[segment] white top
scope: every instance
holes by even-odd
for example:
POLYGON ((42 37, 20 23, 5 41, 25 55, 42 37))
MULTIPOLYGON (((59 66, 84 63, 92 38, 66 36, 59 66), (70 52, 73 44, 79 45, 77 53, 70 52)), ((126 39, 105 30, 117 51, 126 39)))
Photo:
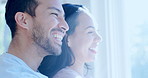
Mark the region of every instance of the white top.
POLYGON ((57 73, 53 78, 84 78, 86 77, 82 77, 79 73, 68 67, 62 69, 58 72, 57 73))
POLYGON ((27 63, 26 65, 24 61, 19 58, 13 55, 8 53, 5 53, 1 55, 0 58, 0 78, 49 78, 43 75, 38 72, 36 72, 33 70, 28 66, 27 67, 27 63))

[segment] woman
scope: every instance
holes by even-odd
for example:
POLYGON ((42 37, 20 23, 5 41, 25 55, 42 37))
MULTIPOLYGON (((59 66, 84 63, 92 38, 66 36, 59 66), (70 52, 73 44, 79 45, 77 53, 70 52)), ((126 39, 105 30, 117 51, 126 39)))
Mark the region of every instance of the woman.
POLYGON ((96 33, 95 24, 95 23, 88 11, 88 10, 81 5, 65 4, 63 4, 63 6, 65 13, 65 19, 69 26, 69 31, 67 31, 67 34, 63 40, 62 51, 61 55, 59 56, 49 56, 45 57, 39 68, 39 70, 42 74, 46 75, 50 78, 86 78, 85 75, 84 71, 83 71, 85 63, 89 62, 94 61, 97 50, 96 52, 97 43, 101 41, 101 37, 96 33))

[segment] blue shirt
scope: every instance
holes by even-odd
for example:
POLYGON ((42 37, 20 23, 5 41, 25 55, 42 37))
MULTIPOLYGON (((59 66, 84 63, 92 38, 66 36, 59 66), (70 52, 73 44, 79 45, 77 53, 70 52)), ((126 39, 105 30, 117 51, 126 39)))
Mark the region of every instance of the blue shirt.
POLYGON ((27 65, 24 61, 19 58, 13 55, 8 53, 5 53, 1 55, 0 58, 0 78, 49 78, 45 76, 38 72, 36 72, 33 70, 28 66, 27 65))

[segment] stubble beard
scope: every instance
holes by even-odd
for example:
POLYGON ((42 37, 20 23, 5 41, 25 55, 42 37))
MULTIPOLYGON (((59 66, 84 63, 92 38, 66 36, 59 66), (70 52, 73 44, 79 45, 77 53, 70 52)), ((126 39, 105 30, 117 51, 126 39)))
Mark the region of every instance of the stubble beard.
MULTIPOLYGON (((45 33, 43 27, 45 27, 40 25, 40 24, 35 24, 32 31, 32 38, 35 43, 35 45, 39 46, 40 47, 36 49, 41 49, 40 48, 44 50, 48 55, 60 55, 61 53, 61 46, 57 44, 55 44, 52 42, 51 41, 48 37, 48 36, 45 37, 46 34, 49 35, 47 34, 48 32, 45 33)), ((41 50, 37 50, 39 51, 41 50)))

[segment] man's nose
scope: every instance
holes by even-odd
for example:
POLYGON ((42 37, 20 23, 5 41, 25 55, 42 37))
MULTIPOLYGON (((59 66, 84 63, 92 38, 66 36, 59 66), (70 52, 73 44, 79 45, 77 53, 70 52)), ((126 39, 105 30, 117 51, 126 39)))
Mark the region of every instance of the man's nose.
POLYGON ((64 20, 66 19, 61 19, 61 24, 59 25, 62 30, 67 31, 69 30, 69 27, 66 21, 64 20))

